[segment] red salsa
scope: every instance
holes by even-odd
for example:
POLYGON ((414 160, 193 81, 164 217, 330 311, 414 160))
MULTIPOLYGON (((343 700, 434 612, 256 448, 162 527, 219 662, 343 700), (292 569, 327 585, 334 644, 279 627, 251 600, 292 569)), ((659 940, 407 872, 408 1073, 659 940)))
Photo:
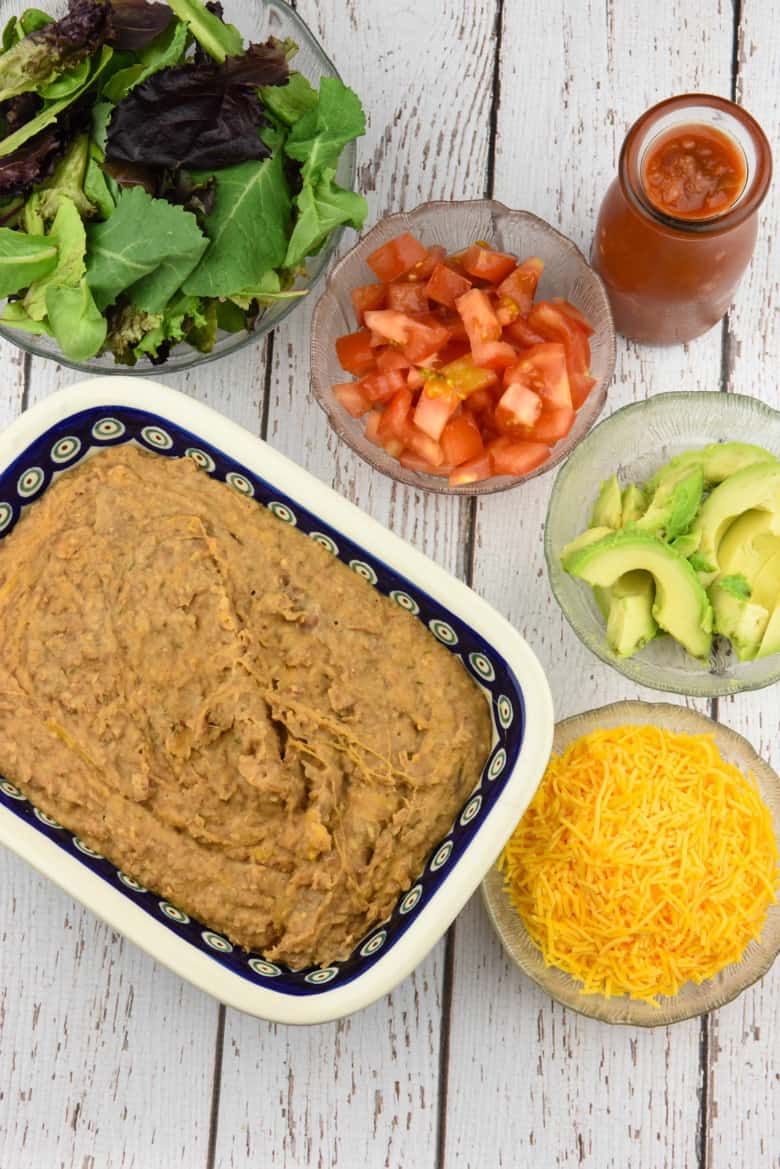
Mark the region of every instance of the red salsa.
POLYGON ((649 146, 642 164, 642 182, 647 198, 661 212, 676 219, 697 220, 721 214, 734 204, 744 189, 747 173, 745 157, 741 148, 733 138, 714 126, 702 124, 675 125, 659 135, 649 146))

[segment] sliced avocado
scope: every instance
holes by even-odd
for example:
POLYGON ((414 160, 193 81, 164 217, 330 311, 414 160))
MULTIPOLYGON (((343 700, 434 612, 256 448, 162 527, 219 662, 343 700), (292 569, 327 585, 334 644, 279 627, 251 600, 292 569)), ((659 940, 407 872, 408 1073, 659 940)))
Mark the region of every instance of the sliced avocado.
POLYGON ((743 591, 728 585, 736 579, 725 577, 715 582, 711 587, 709 593, 713 608, 715 630, 730 640, 740 660, 751 660, 757 656, 770 616, 769 611, 763 606, 752 601, 743 595, 743 591))
POLYGON ((614 474, 612 477, 602 482, 597 499, 592 512, 590 523, 591 528, 605 526, 616 531, 621 527, 622 519, 622 494, 617 478, 614 474))
POLYGON ((593 590, 595 599, 601 613, 605 620, 608 619, 613 596, 612 589, 599 586, 595 586, 593 590))
POLYGON ((624 527, 631 523, 635 523, 644 513, 647 507, 648 499, 644 490, 636 484, 631 483, 622 491, 622 505, 621 526, 624 527))
POLYGON ((760 658, 780 653, 780 603, 778 603, 770 615, 758 652, 756 656, 760 658))
POLYGON ((652 613, 655 592, 653 577, 645 571, 633 570, 618 578, 611 591, 612 597, 607 620, 607 640, 619 657, 629 657, 643 648, 646 643, 656 635, 658 627, 652 613))
POLYGON ((725 573, 740 572, 752 581, 763 566, 776 552, 780 551, 780 535, 772 531, 777 522, 772 512, 751 510, 738 517, 727 529, 718 549, 718 561, 721 571, 725 573))
POLYGON ((690 563, 661 540, 650 534, 633 529, 615 533, 581 548, 568 557, 564 566, 568 572, 594 586, 611 587, 622 575, 636 569, 644 570, 653 576, 655 584, 655 598, 652 608, 652 615, 659 626, 674 636, 693 656, 706 659, 711 649, 712 608, 704 590, 690 563))
POLYGON ((777 457, 759 446, 738 442, 715 443, 700 449, 685 452, 673 458, 655 474, 647 484, 649 490, 654 491, 664 482, 670 480, 677 481, 690 470, 697 467, 701 469, 706 483, 710 485, 717 484, 749 466, 777 461, 777 457))
POLYGON ((704 477, 700 467, 695 467, 676 481, 669 480, 660 484, 654 493, 645 512, 637 522, 637 529, 664 536, 669 541, 686 532, 694 520, 699 509, 704 489, 704 477))
POLYGON ((773 532, 780 534, 780 464, 776 461, 772 463, 756 464, 735 473, 715 487, 704 503, 692 530, 701 536, 698 556, 720 568, 719 551, 720 545, 730 525, 747 511, 756 510, 774 513, 774 520, 770 526, 773 532))
POLYGON ((671 546, 682 556, 687 559, 691 557, 698 551, 699 541, 699 536, 689 532, 679 536, 671 542, 671 546))
POLYGON ((764 606, 771 612, 780 600, 780 551, 776 551, 762 566, 753 578, 751 598, 756 604, 764 606))
POLYGON ((568 558, 573 554, 589 544, 597 541, 612 533, 613 529, 606 526, 591 527, 584 531, 562 549, 560 557, 563 566, 566 570, 568 558))

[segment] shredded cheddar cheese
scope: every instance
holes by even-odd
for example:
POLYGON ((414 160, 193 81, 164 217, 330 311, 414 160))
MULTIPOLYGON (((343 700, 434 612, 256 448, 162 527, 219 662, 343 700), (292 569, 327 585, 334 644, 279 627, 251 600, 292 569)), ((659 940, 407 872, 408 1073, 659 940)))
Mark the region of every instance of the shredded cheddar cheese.
POLYGON ((622 994, 656 1003, 658 995, 673 996, 688 980, 699 983, 741 959, 749 943, 760 935, 769 906, 778 898, 778 850, 770 813, 753 781, 721 757, 710 735, 674 734, 652 726, 624 727, 584 735, 551 761, 536 796, 505 849, 500 860, 506 888, 530 936, 542 952, 546 964, 560 968, 582 983, 582 993, 622 994))

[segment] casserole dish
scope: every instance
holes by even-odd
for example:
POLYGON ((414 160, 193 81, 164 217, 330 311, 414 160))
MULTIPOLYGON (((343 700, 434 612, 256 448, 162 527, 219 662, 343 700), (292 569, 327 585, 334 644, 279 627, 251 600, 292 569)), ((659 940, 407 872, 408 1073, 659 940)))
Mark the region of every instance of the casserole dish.
POLYGON ((547 763, 553 734, 552 702, 544 674, 534 654, 515 630, 468 588, 267 445, 211 409, 157 383, 111 377, 95 379, 58 392, 23 414, 0 438, 0 539, 11 530, 26 507, 46 491, 53 478, 99 448, 131 442, 165 457, 191 456, 207 473, 247 495, 324 546, 375 587, 428 626, 433 636, 459 658, 487 695, 492 713, 493 743, 483 771, 445 837, 433 847, 424 868, 385 921, 372 928, 347 959, 324 968, 293 971, 246 952, 137 883, 37 809, 7 779, 0 780, 0 840, 115 928, 184 978, 235 1008, 277 1022, 315 1023, 347 1015, 387 993, 424 958, 483 878, 533 795, 547 763))

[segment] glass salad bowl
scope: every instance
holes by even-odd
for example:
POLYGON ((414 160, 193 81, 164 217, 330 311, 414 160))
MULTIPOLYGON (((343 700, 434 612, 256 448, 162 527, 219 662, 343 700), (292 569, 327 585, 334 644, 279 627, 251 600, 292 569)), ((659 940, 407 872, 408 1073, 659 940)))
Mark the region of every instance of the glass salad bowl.
MULTIPOLYGON (((231 333, 220 329, 212 351, 205 354, 184 341, 175 346, 164 364, 156 365, 144 357, 134 366, 116 364, 112 353, 108 352, 82 362, 71 360, 63 355, 54 338, 29 334, 0 324, 0 336, 26 352, 87 373, 118 374, 125 376, 156 376, 181 372, 233 353, 256 342, 292 313, 308 297, 303 296, 273 304, 258 316, 253 332, 231 333)), ((299 46, 291 67, 300 72, 317 88, 321 77, 339 77, 338 71, 313 33, 292 8, 281 0, 225 0, 225 19, 237 26, 245 41, 261 42, 270 37, 292 40, 299 46)), ((344 228, 336 228, 331 232, 320 252, 306 261, 306 274, 298 279, 293 288, 310 291, 333 257, 344 228)), ((336 183, 354 190, 356 175, 356 146, 351 141, 342 151, 336 174, 336 183)), ((28 7, 26 0, 13 0, 8 15, 28 7)), ((49 0, 45 8, 53 12, 61 7, 59 0, 49 0)))
POLYGON ((556 466, 575 448, 601 413, 615 364, 615 336, 609 303, 600 277, 593 271, 575 244, 545 221, 527 211, 509 209, 500 202, 487 200, 426 202, 410 212, 389 215, 362 237, 355 247, 335 266, 328 278, 326 288, 315 309, 312 327, 311 358, 313 392, 335 432, 371 466, 399 482, 434 492, 455 495, 482 495, 507 490, 556 466), (471 484, 450 486, 445 478, 406 469, 398 461, 366 437, 363 420, 351 417, 334 395, 332 386, 350 379, 337 361, 335 339, 357 329, 351 297, 352 288, 376 281, 365 260, 376 249, 405 231, 414 234, 427 246, 441 245, 450 253, 480 240, 521 259, 536 256, 546 265, 538 286, 538 299, 566 298, 587 317, 594 330, 591 338, 591 375, 597 380, 578 412, 571 430, 552 447, 550 457, 536 469, 521 477, 497 476, 471 484))
MULTIPOLYGON (((660 997, 658 1006, 625 995, 611 996, 581 993, 581 984, 559 968, 545 965, 541 951, 531 939, 504 886, 503 876, 495 863, 482 883, 482 894, 489 918, 509 958, 553 999, 582 1014, 609 1023, 648 1027, 662 1026, 699 1016, 730 1002, 769 971, 780 950, 780 902, 769 907, 761 937, 749 943, 741 961, 724 968, 716 976, 701 983, 688 982, 672 997, 660 997)), ((743 772, 754 777, 763 800, 772 816, 775 835, 780 841, 780 778, 741 735, 685 706, 632 700, 616 703, 566 719, 556 725, 553 754, 562 754, 571 742, 591 732, 623 726, 654 725, 668 732, 694 735, 711 734, 720 756, 743 772)))
POLYGON ((658 690, 699 697, 712 697, 763 688, 780 680, 780 653, 751 661, 739 661, 724 638, 715 638, 712 653, 706 662, 692 657, 671 636, 657 636, 631 658, 616 656, 606 639, 606 623, 590 586, 564 571, 559 557, 563 548, 588 527, 600 483, 616 473, 621 485, 645 481, 676 454, 724 441, 757 444, 780 458, 780 413, 755 398, 730 393, 698 391, 662 394, 620 409, 592 430, 557 475, 549 503, 545 528, 545 552, 551 588, 569 624, 583 643, 600 659, 636 683, 658 690))

